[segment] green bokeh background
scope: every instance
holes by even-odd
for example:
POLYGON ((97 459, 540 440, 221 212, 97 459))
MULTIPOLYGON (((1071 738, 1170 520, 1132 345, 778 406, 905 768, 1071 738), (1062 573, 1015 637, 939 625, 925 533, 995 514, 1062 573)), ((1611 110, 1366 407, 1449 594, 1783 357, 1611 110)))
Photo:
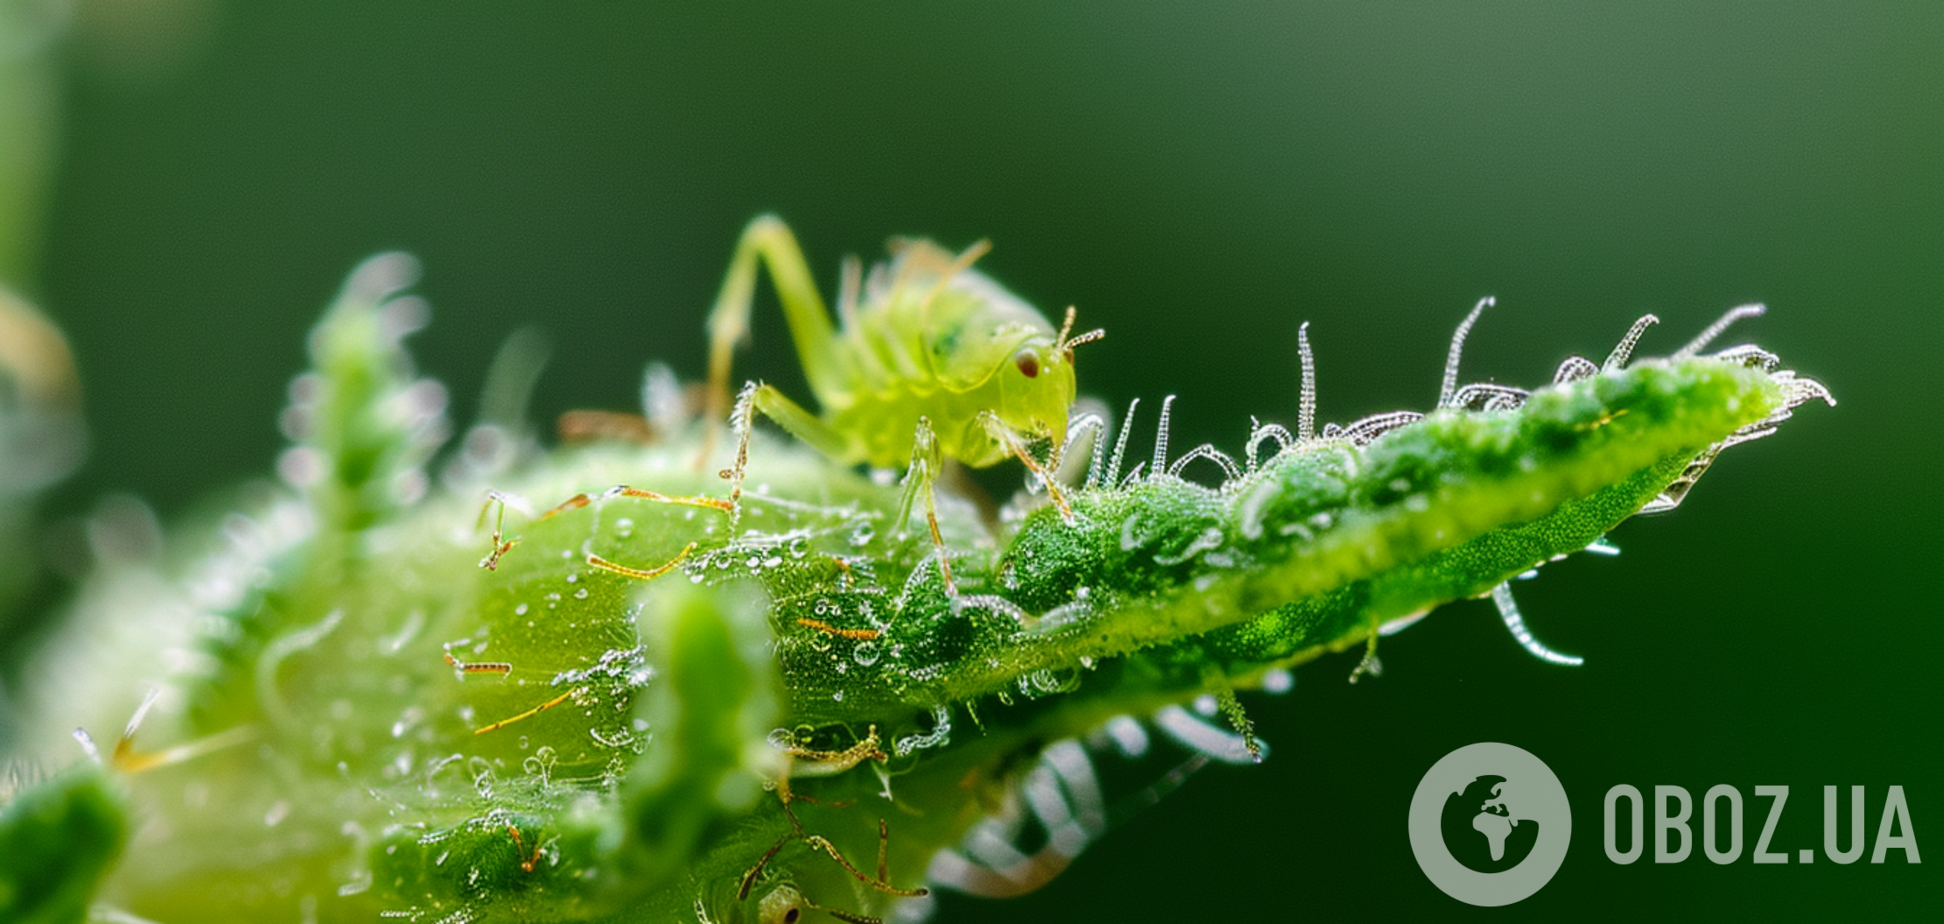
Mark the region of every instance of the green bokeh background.
MULTIPOLYGON (((1600 356, 1639 313, 1661 315, 1646 351, 1671 350, 1732 304, 1763 300, 1771 315, 1737 330, 1833 388, 1841 408, 1805 407, 1779 437, 1732 451, 1679 511, 1618 530, 1619 559, 1572 559, 1518 589, 1530 624, 1554 648, 1588 656, 1576 671, 1524 655, 1484 603, 1457 604, 1384 645, 1384 677, 1350 687, 1348 655, 1304 667, 1293 696, 1253 701, 1252 715, 1276 752, 1262 768, 1213 768, 1106 839, 1045 891, 1005 904, 948 898, 940 921, 1171 920, 1743 915, 1806 920, 1944 909, 1944 691, 1936 568, 1944 559, 1940 349, 1944 344, 1944 5, 1910 4, 1260 4, 712 7, 673 13, 620 4, 178 3, 132 21, 141 4, 86 2, 43 60, 58 90, 57 152, 37 228, 15 233, 13 283, 65 326, 82 366, 94 452, 46 512, 78 516, 108 491, 134 492, 170 518, 208 491, 266 473, 281 441, 273 424, 308 328, 348 267, 372 251, 399 246, 424 259, 435 324, 413 342, 467 420, 493 348, 515 327, 541 321, 556 347, 535 411, 630 406, 646 358, 701 374, 704 313, 740 225, 763 209, 791 220, 828 289, 841 254, 875 255, 892 232, 995 242, 983 267, 1050 312, 1070 303, 1111 335, 1081 355, 1082 389, 1113 404, 1177 393, 1174 445, 1239 445, 1251 417, 1294 418, 1296 325, 1310 320, 1326 420, 1431 403, 1451 328, 1480 295, 1499 297, 1467 346, 1466 378, 1540 384, 1569 351, 1600 356), (1419 775, 1453 747, 1496 739, 1534 751, 1562 778, 1576 810, 1572 852, 1549 887, 1509 909, 1471 909, 1438 893, 1412 861, 1403 819, 1419 775), (1600 795, 1618 784, 1738 785, 1749 802, 1748 850, 1762 823, 1756 784, 1792 786, 1776 847, 1820 846, 1822 785, 1869 785, 1871 834, 1886 785, 1903 784, 1929 866, 1791 866, 1610 864, 1600 850, 1600 795)), ((764 307, 739 368, 806 397, 777 312, 764 307)))

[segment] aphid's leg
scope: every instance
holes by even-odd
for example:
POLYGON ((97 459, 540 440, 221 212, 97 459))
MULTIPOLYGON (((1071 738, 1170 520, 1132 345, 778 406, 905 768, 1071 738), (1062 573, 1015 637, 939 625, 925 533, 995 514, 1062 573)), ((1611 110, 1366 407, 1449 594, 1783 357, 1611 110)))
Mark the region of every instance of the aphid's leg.
POLYGON ((586 688, 577 688, 566 692, 538 706, 517 715, 495 722, 475 730, 474 735, 483 735, 534 716, 540 713, 559 705, 577 694, 585 693, 586 688))
POLYGON ((921 416, 915 428, 913 453, 905 479, 905 487, 897 513, 897 526, 900 533, 904 533, 916 496, 923 493, 927 522, 939 562, 941 574, 948 596, 957 597, 957 590, 950 569, 948 552, 943 542, 936 513, 934 484, 943 463, 943 455, 927 418, 921 416))
MULTIPOLYGON (((828 309, 819 294, 798 242, 785 224, 773 214, 755 218, 743 231, 708 322, 710 337, 708 409, 711 420, 721 420, 729 401, 728 382, 733 349, 748 335, 759 258, 767 265, 806 376, 814 391, 822 394, 843 376, 830 345, 835 335, 828 309)), ((697 467, 713 453, 714 427, 710 427, 697 467)))
MULTIPOLYGON (((1073 522, 1072 509, 1052 472, 1058 469, 1060 461, 1057 457, 1047 467, 1040 464, 1028 450, 1026 442, 1020 434, 991 411, 982 411, 978 418, 980 424, 990 436, 1003 445, 1022 462, 1047 490, 1050 498, 1060 510, 1064 521, 1073 522)), ((1055 454, 1061 448, 1055 446, 1055 454)))
POLYGON ((849 444, 843 436, 772 386, 752 380, 740 392, 730 416, 737 438, 737 452, 732 466, 719 472, 719 476, 732 482, 727 508, 734 522, 739 513, 739 504, 747 463, 749 442, 755 414, 759 412, 781 426, 784 430, 830 458, 842 460, 849 457, 849 444))
POLYGON ((1583 657, 1565 655, 1552 650, 1536 639, 1525 626, 1512 595, 1509 584, 1501 583, 1492 589, 1491 594, 1507 628, 1518 642, 1531 654, 1550 663, 1577 666, 1583 664, 1583 657))

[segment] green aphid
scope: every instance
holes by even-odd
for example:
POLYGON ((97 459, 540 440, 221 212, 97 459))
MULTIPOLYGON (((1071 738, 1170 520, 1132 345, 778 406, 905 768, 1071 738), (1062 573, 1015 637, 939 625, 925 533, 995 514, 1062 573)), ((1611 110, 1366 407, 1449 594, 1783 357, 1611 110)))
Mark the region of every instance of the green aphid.
MULTIPOLYGON (((1556 557, 1592 547, 1629 515, 1674 506, 1723 447, 1771 432, 1797 405, 1829 394, 1751 346, 1700 355, 1721 324, 1666 359, 1631 360, 1638 324, 1603 365, 1571 359, 1548 388, 1458 384, 1459 329, 1435 410, 1316 428, 1308 346, 1295 429, 1258 425, 1238 458, 1207 446, 1169 455, 1165 404, 1153 453, 1128 472, 1128 426, 1089 453, 1086 477, 1061 488, 1067 510, 1021 498, 995 522, 969 500, 938 486, 938 541, 902 530, 912 493, 853 470, 890 456, 748 431, 747 490, 731 504, 696 462, 716 424, 651 399, 657 442, 489 453, 491 426, 474 432, 437 482, 424 471, 444 422, 401 346, 401 263, 380 259, 359 272, 312 338, 314 364, 284 422, 297 441, 278 466, 288 481, 228 519, 213 547, 169 565, 106 573, 87 590, 74 622, 115 631, 65 638, 65 663, 90 667, 30 679, 35 719, 22 739, 52 759, 74 725, 114 722, 152 685, 165 691, 141 733, 161 757, 116 762, 134 816, 147 826, 92 903, 154 921, 541 921, 864 922, 923 909, 932 888, 1011 896, 1042 886, 1108 829, 1114 806, 1094 766, 1106 751, 1138 758, 1158 735, 1201 761, 1247 762, 1262 753, 1234 691, 1281 685, 1291 665, 1364 644, 1447 601, 1491 594, 1530 651, 1558 662, 1519 622, 1506 581, 1556 557), (657 489, 580 498, 537 518, 519 500, 627 481, 657 489), (484 567, 479 498, 490 487, 515 511, 484 567), (1181 477, 1197 461, 1222 471, 1213 486, 1181 477)), ((826 362, 837 347, 797 333, 830 432, 861 442, 868 428, 840 417, 826 362)), ((919 309, 886 308, 884 319, 847 321, 845 337, 936 335, 919 309)), ((999 391, 992 407, 950 414, 918 405, 913 392, 879 411, 962 423, 1030 404, 999 391)), ((1062 354, 1045 326, 996 352, 990 376, 1016 375, 1022 345, 1062 354)), ((1038 411, 1045 440, 1104 425, 1038 411)), ((761 247, 740 250, 724 303, 746 304, 736 292, 761 247)), ((772 270, 800 296, 785 246, 770 241, 772 270)), ((942 294, 969 269, 927 276, 942 294)), ((0 874, 40 875, 10 855, 0 874)), ((966 315, 998 317, 986 295, 966 315)))
MULTIPOLYGON (((759 258, 770 272, 806 378, 823 412, 819 417, 770 386, 752 380, 738 397, 732 417, 742 438, 732 470, 732 504, 741 492, 751 414, 758 412, 836 461, 889 468, 909 462, 898 528, 916 495, 923 493, 934 538, 939 533, 932 489, 944 458, 981 468, 1015 456, 1036 473, 1063 507, 1058 488, 1029 450, 1029 442, 1046 441, 1055 454, 1046 467, 1056 468, 1068 434, 1068 415, 1075 398, 1074 348, 1104 336, 1100 330, 1072 336, 1073 308, 1057 332, 1040 312, 970 266, 988 247, 983 241, 956 256, 923 239, 894 241, 894 257, 861 281, 857 261, 847 261, 838 306, 842 327, 835 330, 796 240, 779 218, 761 215, 744 230, 710 320, 710 407, 719 413, 727 394, 731 352, 747 336, 759 258)), ((937 545, 947 584, 952 580, 941 541, 937 545)))

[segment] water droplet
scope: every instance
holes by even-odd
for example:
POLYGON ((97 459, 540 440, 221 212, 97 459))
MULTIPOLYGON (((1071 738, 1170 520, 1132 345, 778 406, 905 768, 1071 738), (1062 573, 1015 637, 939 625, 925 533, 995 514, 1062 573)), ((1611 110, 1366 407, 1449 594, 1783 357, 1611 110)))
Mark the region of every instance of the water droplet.
POLYGON ((588 589, 583 587, 575 591, 573 596, 577 599, 587 599, 589 595, 588 589))
POLYGON ((834 702, 842 702, 845 696, 844 691, 838 690, 831 695, 834 702))
POLYGON ((528 604, 523 602, 517 605, 514 611, 515 616, 524 616, 528 611, 528 604))
POLYGON ((869 641, 862 641, 853 650, 853 659, 859 666, 869 667, 877 663, 880 656, 879 648, 876 643, 869 641))
POLYGON ((633 534, 635 525, 632 519, 623 517, 617 520, 615 525, 617 535, 623 538, 630 538, 633 534))
POLYGON ((570 584, 578 582, 580 576, 576 573, 570 573, 566 578, 566 582, 570 584))

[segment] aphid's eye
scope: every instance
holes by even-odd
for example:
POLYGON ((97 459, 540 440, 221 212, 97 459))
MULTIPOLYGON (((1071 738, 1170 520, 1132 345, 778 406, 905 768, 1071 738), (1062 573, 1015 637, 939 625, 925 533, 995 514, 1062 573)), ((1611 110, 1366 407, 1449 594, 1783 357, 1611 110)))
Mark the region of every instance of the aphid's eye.
POLYGON ((1014 358, 1015 364, 1021 373, 1028 378, 1036 378, 1041 368, 1040 359, 1037 353, 1029 348, 1017 353, 1014 358))

